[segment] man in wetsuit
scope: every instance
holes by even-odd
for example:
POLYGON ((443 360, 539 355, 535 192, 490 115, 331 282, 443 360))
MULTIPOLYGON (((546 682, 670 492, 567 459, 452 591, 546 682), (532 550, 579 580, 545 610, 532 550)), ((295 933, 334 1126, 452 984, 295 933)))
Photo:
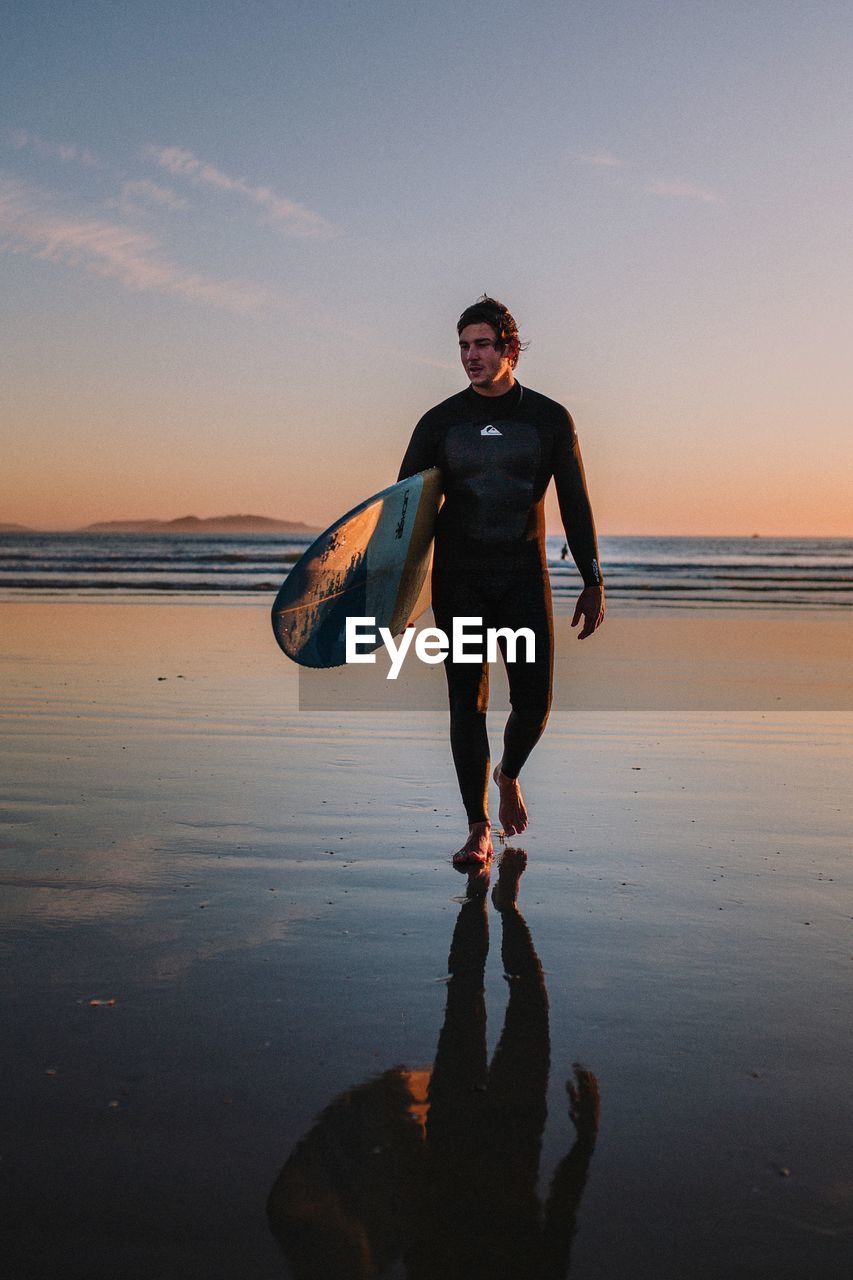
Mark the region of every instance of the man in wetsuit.
MULTIPOLYGON (((571 624, 583 623, 578 638, 589 637, 604 620, 604 595, 595 530, 574 423, 565 407, 517 383, 514 372, 522 348, 515 321, 504 305, 485 295, 461 315, 457 325, 461 359, 471 386, 427 412, 416 426, 400 469, 400 480, 435 465, 443 472, 444 502, 437 522, 431 598, 437 626, 450 635, 454 616, 481 617, 483 627, 530 628, 535 634, 535 661, 506 663, 506 645, 500 642, 509 680, 511 711, 505 728, 502 758, 493 775, 500 792, 499 819, 505 834, 521 834, 529 820, 517 778, 545 726, 551 703, 553 660, 553 620, 545 547, 544 498, 550 479, 554 478, 567 542, 584 582, 571 624)), ((469 825, 469 838, 452 858, 457 867, 487 863, 492 851, 488 805, 490 758, 486 724, 489 679, 488 665, 454 662, 451 655, 444 661, 449 693, 451 748, 469 825)))

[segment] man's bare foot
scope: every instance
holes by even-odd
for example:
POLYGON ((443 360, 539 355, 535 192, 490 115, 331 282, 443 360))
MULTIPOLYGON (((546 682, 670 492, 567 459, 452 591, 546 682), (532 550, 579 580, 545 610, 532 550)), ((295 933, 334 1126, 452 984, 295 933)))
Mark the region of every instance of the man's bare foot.
POLYGON ((453 854, 452 860, 453 866, 460 870, 467 871, 473 866, 486 866, 492 857, 493 849, 491 838, 491 825, 489 821, 470 824, 469 836, 464 846, 453 854))
POLYGON ((522 795, 518 780, 504 775, 499 764, 494 771, 493 777, 500 790, 499 819, 504 835, 517 835, 522 833, 528 825, 528 813, 522 795))

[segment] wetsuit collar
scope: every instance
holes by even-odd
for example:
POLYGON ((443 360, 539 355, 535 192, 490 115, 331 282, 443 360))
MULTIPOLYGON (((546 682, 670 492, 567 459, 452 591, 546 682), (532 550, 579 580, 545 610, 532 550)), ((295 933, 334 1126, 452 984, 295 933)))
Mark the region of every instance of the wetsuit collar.
POLYGON ((502 412, 512 411, 520 405, 523 394, 523 388, 517 380, 509 391, 498 397, 488 397, 480 395, 469 385, 465 393, 470 403, 477 406, 487 416, 497 417, 502 412))

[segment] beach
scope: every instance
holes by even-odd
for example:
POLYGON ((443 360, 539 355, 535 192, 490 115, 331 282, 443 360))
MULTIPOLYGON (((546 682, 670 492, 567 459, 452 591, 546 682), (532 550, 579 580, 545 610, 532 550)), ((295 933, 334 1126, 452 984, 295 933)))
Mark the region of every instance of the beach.
MULTIPOLYGON (((850 778, 853 620, 844 613, 614 612, 601 634, 580 645, 559 618, 558 693, 550 726, 524 774, 532 824, 520 840, 528 858, 513 903, 468 880, 449 865, 463 828, 434 670, 391 688, 380 667, 356 688, 304 680, 274 647, 265 601, 1 601, 3 716, 0 857, 7 1119, 1 1167, 11 1276, 264 1278, 304 1274, 314 1232, 359 1246, 363 1276, 411 1275, 424 1230, 422 1169, 440 1170, 443 1149, 465 1162, 465 1133, 512 1134, 527 1181, 506 1204, 502 1142, 483 1138, 477 1176, 429 1207, 430 1240, 445 1260, 476 1236, 473 1214, 528 1248, 561 1177, 560 1264, 573 1280, 704 1277, 830 1280, 849 1275, 853 1256, 853 1160, 850 1153, 851 969, 850 778), (567 1081, 581 1094, 571 1118, 567 1081), (592 1122, 591 1077, 601 1110, 592 1122)), ((497 680, 492 735, 498 740, 502 694, 497 680)))

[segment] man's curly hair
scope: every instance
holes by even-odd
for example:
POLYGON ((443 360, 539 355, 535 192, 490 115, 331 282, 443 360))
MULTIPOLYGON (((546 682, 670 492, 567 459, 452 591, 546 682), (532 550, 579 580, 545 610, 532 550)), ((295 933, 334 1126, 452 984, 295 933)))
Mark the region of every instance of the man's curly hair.
POLYGON ((510 312, 502 303, 484 293, 476 302, 464 310, 457 323, 457 333, 461 334, 464 328, 472 324, 486 323, 495 330, 497 346, 504 350, 509 344, 515 348, 511 363, 514 369, 520 353, 530 344, 520 341, 517 324, 510 312))

